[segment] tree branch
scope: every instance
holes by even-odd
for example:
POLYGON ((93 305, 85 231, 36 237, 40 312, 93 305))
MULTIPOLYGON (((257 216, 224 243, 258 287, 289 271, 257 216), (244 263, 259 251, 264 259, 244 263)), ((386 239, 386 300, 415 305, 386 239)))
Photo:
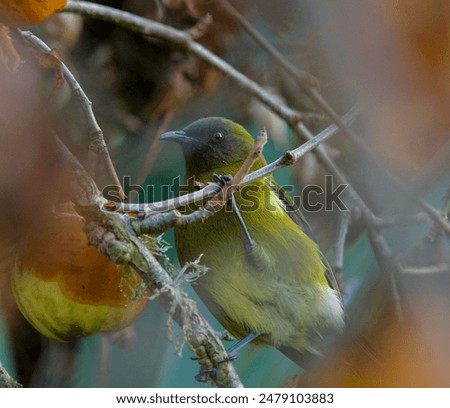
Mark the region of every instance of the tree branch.
POLYGON ((400 272, 405 274, 420 275, 435 274, 446 273, 450 272, 450 265, 445 263, 440 264, 418 267, 414 267, 400 266, 399 269, 400 272))
POLYGON ((160 265, 155 256, 137 236, 131 224, 132 219, 126 215, 103 210, 105 200, 101 195, 92 179, 75 157, 60 140, 56 138, 57 145, 62 156, 66 161, 75 182, 71 184, 73 201, 77 205, 77 209, 86 219, 86 228, 89 242, 94 245, 110 259, 119 264, 129 264, 137 271, 147 285, 159 293, 158 299, 167 312, 176 314, 176 318, 183 330, 183 334, 188 345, 196 354, 202 370, 213 370, 214 375, 210 378, 218 387, 243 387, 233 366, 228 360, 228 356, 215 331, 199 313, 196 305, 180 287, 176 285, 166 270, 160 265))
POLYGON ((386 275, 389 280, 395 308, 398 318, 402 320, 403 314, 401 304, 401 300, 397 284, 396 273, 399 269, 392 252, 386 241, 377 229, 373 228, 368 228, 368 236, 374 253, 377 259, 382 274, 386 275))
POLYGON ((303 89, 308 97, 336 124, 341 131, 358 144, 359 140, 354 131, 344 122, 323 97, 319 91, 319 80, 306 71, 300 70, 296 67, 280 52, 257 30, 246 20, 244 16, 230 4, 228 0, 219 0, 222 6, 235 20, 261 47, 284 71, 296 80, 303 89))
MULTIPOLYGON (((308 140, 314 136, 302 122, 302 114, 290 108, 276 100, 258 84, 247 77, 207 49, 193 40, 189 33, 122 11, 92 3, 80 1, 70 1, 66 7, 65 11, 71 12, 111 22, 139 33, 143 35, 156 37, 195 55, 202 60, 218 70, 233 81, 241 89, 251 94, 290 124, 301 138, 308 140)), ((377 219, 373 213, 350 184, 344 175, 322 147, 319 147, 316 151, 319 158, 326 168, 338 178, 340 182, 349 186, 347 191, 356 205, 363 214, 368 226, 374 225, 377 219)), ((338 128, 342 131, 360 146, 363 146, 362 142, 341 118, 333 111, 330 115, 338 128)), ((317 96, 317 89, 307 88, 312 92, 317 96)), ((179 199, 174 199, 170 204, 178 203, 179 199)), ((164 207, 163 211, 173 208, 164 207)), ((211 196, 215 187, 211 187, 211 196)))
POLYGON ((220 210, 228 201, 237 188, 242 184, 244 179, 257 158, 261 155, 263 147, 267 141, 267 134, 264 128, 254 142, 254 147, 247 157, 239 170, 230 181, 226 182, 222 188, 203 206, 190 214, 182 214, 177 211, 173 211, 148 217, 143 220, 136 219, 132 221, 133 227, 138 234, 156 234, 176 225, 185 225, 204 220, 220 210))
POLYGON ((276 63, 280 66, 289 74, 301 83, 305 83, 312 87, 317 88, 319 85, 319 81, 309 73, 299 69, 291 63, 258 31, 254 28, 236 8, 232 6, 228 0, 218 0, 224 10, 237 21, 248 34, 264 49, 267 54, 271 56, 276 63))
POLYGON ((126 198, 109 153, 104 137, 103 132, 98 124, 92 107, 92 103, 87 96, 71 72, 67 67, 42 40, 29 31, 18 31, 22 38, 40 52, 53 57, 61 67, 62 73, 69 87, 76 96, 80 104, 86 120, 89 130, 89 135, 90 143, 89 148, 88 167, 93 175, 96 162, 96 157, 100 156, 112 181, 118 188, 119 195, 123 201, 126 198))
MULTIPOLYGON (((119 203, 107 202, 107 209, 113 210, 136 213, 144 212, 149 215, 174 209, 185 206, 189 204, 207 199, 212 197, 220 190, 219 184, 211 183, 201 190, 175 198, 158 202, 141 204, 131 203, 119 203)), ((331 125, 309 141, 305 143, 293 150, 285 152, 282 156, 273 162, 245 176, 239 185, 244 185, 271 174, 278 170, 293 164, 307 153, 318 147, 322 143, 337 133, 338 129, 336 125, 331 125)), ((349 123, 353 121, 357 113, 353 110, 344 115, 343 120, 349 123)))
MULTIPOLYGON (((304 139, 309 140, 314 137, 301 121, 301 113, 293 110, 276 100, 258 84, 247 77, 207 49, 193 40, 189 34, 165 25, 122 11, 92 3, 80 1, 76 2, 70 1, 64 11, 72 12, 101 20, 108 21, 144 35, 151 36, 167 41, 195 55, 233 80, 239 88, 246 91, 258 99, 292 126, 297 133, 304 139)), ((342 183, 350 185, 345 177, 328 155, 320 146, 317 150, 321 160, 328 169, 337 176, 342 183)), ((354 189, 350 188, 351 194, 356 205, 361 206, 362 211, 366 213, 368 219, 374 219, 374 215, 354 189)))
MULTIPOLYGON (((357 145, 364 152, 373 158, 374 154, 355 132, 339 116, 319 92, 318 81, 315 77, 297 68, 281 53, 260 33, 249 23, 241 13, 230 4, 228 0, 218 0, 226 11, 264 50, 280 67, 292 77, 297 80, 311 100, 337 125, 339 129, 357 145)), ((435 175, 434 170, 438 167, 444 166, 448 163, 450 152, 450 144, 447 143, 429 170, 419 176, 415 188, 412 188, 411 195, 418 196, 413 193, 421 187, 430 186, 429 179, 435 175)), ((419 203, 435 222, 438 225, 449 235, 450 225, 439 212, 423 199, 419 199, 419 203)), ((389 174, 390 178, 402 188, 403 183, 389 174)), ((379 166, 386 173, 388 172, 379 166)), ((370 217, 374 221, 374 217, 370 217)))
POLYGON ((334 266, 333 270, 336 276, 336 280, 337 280, 339 284, 341 289, 344 290, 345 286, 343 285, 342 278, 342 271, 344 263, 344 252, 347 235, 351 219, 351 210, 349 211, 342 211, 340 214, 335 245, 335 259, 334 266))
POLYGON ((410 215, 406 214, 406 215, 401 214, 397 215, 387 218, 377 218, 377 219, 374 225, 375 228, 380 229, 388 228, 406 225, 417 224, 421 224, 429 221, 430 219, 429 215, 424 212, 418 212, 420 213, 410 215))
MULTIPOLYGON (((252 95, 269 107, 273 111, 293 126, 309 116, 294 110, 274 99, 272 95, 255 82, 250 79, 193 39, 189 32, 178 30, 166 25, 123 11, 97 4, 83 1, 69 1, 64 11, 75 13, 113 23, 143 35, 157 38, 168 42, 186 52, 191 53, 215 68, 227 77, 233 80, 239 87, 252 95)), ((317 115, 313 113, 314 117, 317 115)))
POLYGON ((420 204, 425 211, 427 211, 427 212, 431 219, 435 222, 438 227, 448 235, 450 236, 450 224, 447 219, 445 214, 437 209, 435 208, 427 202, 425 200, 421 199, 420 201, 419 199, 420 204))

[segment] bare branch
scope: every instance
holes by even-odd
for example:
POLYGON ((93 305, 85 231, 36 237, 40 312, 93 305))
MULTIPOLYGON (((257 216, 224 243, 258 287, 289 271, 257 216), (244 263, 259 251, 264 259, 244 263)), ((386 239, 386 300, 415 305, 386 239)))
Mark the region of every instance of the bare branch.
POLYGON ((381 272, 386 275, 389 279, 396 312, 399 319, 402 319, 403 315, 401 305, 401 300, 397 285, 396 274, 398 270, 398 266, 395 261, 394 256, 386 241, 379 231, 373 228, 369 228, 368 233, 369 239, 374 253, 377 259, 381 272))
MULTIPOLYGON (((219 191, 220 187, 218 184, 210 184, 201 190, 175 198, 158 202, 145 204, 125 203, 116 203, 108 202, 109 209, 114 210, 137 213, 144 212, 148 215, 153 213, 162 212, 185 206, 191 203, 201 201, 212 197, 219 191)), ((241 185, 247 184, 269 175, 280 169, 293 164, 303 156, 337 133, 338 129, 336 125, 331 125, 307 142, 295 149, 287 152, 277 160, 245 176, 242 181, 241 185)), ((344 121, 349 122, 353 121, 356 114, 356 111, 351 111, 342 117, 344 121)))
MULTIPOLYGON (((204 47, 193 40, 189 33, 122 11, 92 3, 79 1, 70 1, 64 11, 72 12, 111 22, 142 34, 155 37, 166 41, 195 55, 233 80, 239 88, 249 93, 258 99, 292 126, 299 136, 308 140, 314 137, 302 122, 302 114, 280 103, 271 96, 266 90, 204 47)), ((373 213, 349 183, 344 175, 322 147, 318 147, 317 152, 319 158, 326 168, 330 171, 343 183, 349 185, 348 192, 355 204, 364 214, 365 219, 371 227, 376 223, 376 218, 373 213)), ((328 105, 316 89, 307 86, 305 90, 326 112, 336 122, 336 126, 367 152, 368 150, 362 141, 346 123, 328 105)), ((175 198, 170 204, 172 205, 181 201, 175 198)), ((155 203, 155 210, 161 203, 155 203)), ((173 209, 164 206, 164 210, 173 209)), ((154 210, 148 207, 148 211, 154 210)))
POLYGON ((105 142, 103 132, 98 124, 92 108, 92 103, 87 96, 71 72, 63 62, 53 54, 51 48, 47 46, 44 42, 29 31, 19 31, 20 35, 35 48, 41 52, 50 55, 56 58, 61 67, 65 79, 68 85, 77 98, 82 108, 89 130, 89 138, 90 140, 88 164, 92 175, 95 165, 97 156, 100 156, 104 163, 106 169, 113 182, 118 188, 119 194, 122 200, 126 199, 121 184, 109 154, 107 146, 105 142))
MULTIPOLYGON (((243 184, 249 183, 263 177, 271 174, 278 170, 287 166, 292 165, 308 152, 309 152, 316 148, 320 148, 320 145, 339 131, 336 125, 331 125, 316 136, 312 135, 310 139, 305 143, 293 150, 285 152, 283 156, 266 166, 252 173, 243 179, 243 184)), ((343 120, 349 123, 353 122, 357 114, 355 110, 350 110, 343 118, 343 120)))
MULTIPOLYGON (((238 86, 258 99, 266 105, 274 112, 287 121, 289 124, 294 125, 298 123, 309 116, 309 115, 294 110, 274 99, 272 95, 255 82, 250 79, 203 46, 195 41, 189 33, 185 31, 178 30, 166 25, 140 17, 130 13, 105 6, 93 3, 81 1, 69 1, 64 11, 75 13, 113 23, 141 34, 145 36, 151 36, 168 42, 176 46, 189 53, 193 54, 213 67, 235 82, 238 86)), ((312 115, 316 118, 316 113, 312 115)))
POLYGON ((289 74, 297 80, 303 83, 304 82, 310 86, 314 87, 318 87, 318 79, 311 75, 311 74, 297 68, 292 64, 258 31, 251 25, 239 11, 230 4, 228 0, 218 0, 225 11, 237 21, 243 28, 274 60, 277 63, 289 74))
POLYGON ((430 220, 430 218, 427 213, 423 212, 418 213, 410 215, 406 214, 406 215, 401 214, 397 215, 387 218, 379 218, 378 217, 373 226, 379 229, 387 228, 396 227, 404 225, 419 224, 424 223, 430 220))
MULTIPOLYGON (((126 228, 130 238, 144 258, 151 276, 155 286, 160 289, 158 299, 168 313, 178 310, 179 314, 177 320, 183 330, 183 334, 189 346, 196 354, 202 371, 214 370, 214 375, 210 377, 213 382, 220 387, 242 388, 243 386, 233 366, 229 361, 227 353, 213 328, 209 324, 199 313, 196 304, 186 293, 176 286, 169 275, 149 250, 140 240, 133 229, 131 218, 125 217, 126 228)), ((138 269, 140 275, 148 280, 148 272, 138 269)))
POLYGON ((436 274, 442 273, 446 273, 450 272, 450 265, 448 264, 443 263, 443 264, 434 265, 419 267, 411 267, 401 266, 400 265, 399 270, 401 273, 417 275, 436 274))
MULTIPOLYGON (((124 12, 98 5, 85 2, 70 2, 65 10, 112 22, 145 35, 150 35, 169 42, 195 55, 230 78, 237 86, 255 97, 291 125, 296 133, 303 139, 309 141, 315 137, 301 121, 302 115, 276 100, 258 84, 250 79, 195 41, 186 33, 158 23, 124 12)), ((357 192, 350 184, 344 174, 330 157, 324 147, 319 145, 315 151, 319 159, 328 171, 335 175, 339 182, 348 186, 346 193, 351 200, 354 209, 360 213, 372 239, 373 248, 383 271, 389 273, 392 288, 399 314, 401 314, 399 297, 395 279, 395 264, 392 256, 386 256, 390 249, 385 239, 374 228, 377 218, 357 192)), ((336 114, 323 99, 316 89, 306 86, 305 90, 334 121, 336 126, 360 146, 364 143, 355 136, 356 135, 336 114)), ((170 205, 180 206, 181 201, 192 202, 192 197, 183 196, 170 201, 170 205)), ((160 218, 164 221, 171 217, 175 220, 179 215, 175 212, 160 218)), ((291 164, 291 157, 289 153, 282 161, 284 165, 291 164)), ((149 213, 159 207, 152 205, 146 206, 146 212, 149 213)), ((198 198, 205 198, 206 193, 203 189, 201 192, 196 192, 198 198)), ((275 164, 273 171, 269 170, 269 174, 282 166, 275 164)), ((255 177, 262 177, 266 174, 258 173, 255 177)), ((250 176, 242 182, 248 182, 250 176)), ((211 186, 209 191, 213 191, 214 187, 211 186)), ((162 203, 165 207, 168 202, 162 203)), ((170 208, 164 207, 166 211, 170 208)), ((140 211, 138 206, 136 211, 140 211)))
POLYGON ((300 84, 307 95, 338 127, 341 131, 366 150, 366 146, 360 143, 360 139, 356 135, 354 131, 344 122, 323 97, 318 90, 319 86, 319 81, 309 73, 298 69, 281 53, 258 31, 230 4, 228 0, 219 0, 222 6, 263 49, 272 59, 300 84))
MULTIPOLYGON (((125 12, 104 6, 87 2, 74 2, 70 1, 64 10, 111 22, 142 34, 152 36, 169 42, 182 48, 188 52, 192 53, 234 81, 236 85, 257 98, 274 112, 289 123, 300 136, 309 140, 314 137, 304 124, 300 123, 301 119, 301 113, 295 111, 275 100, 266 90, 204 47, 193 40, 186 32, 125 12)), ((319 147, 317 151, 321 160, 328 169, 337 176, 342 183, 350 185, 346 178, 335 164, 329 157, 325 150, 319 147)), ((372 212, 353 188, 349 188, 350 193, 356 205, 360 207, 370 221, 370 226, 375 218, 372 212)), ((178 203, 180 199, 174 199, 171 204, 178 203)), ((340 122, 336 125, 340 128, 339 123, 343 123, 339 117, 340 122)), ((154 210, 148 206, 147 211, 154 210)), ((165 211, 171 208, 163 207, 165 211)))
MULTIPOLYGON (((292 64, 260 33, 230 4, 228 0, 219 0, 222 6, 265 51, 290 75, 297 80, 307 94, 325 114, 327 114, 345 135, 349 137, 359 148, 371 157, 374 156, 373 152, 353 130, 339 116, 323 97, 318 90, 318 80, 304 71, 300 71, 292 64)), ((450 152, 450 145, 448 142, 442 150, 438 157, 420 177, 416 181, 414 190, 418 190, 421 188, 428 187, 431 183, 428 182, 430 178, 434 178, 436 168, 440 168, 448 163, 450 152)), ((420 199, 420 204, 443 230, 448 234, 450 228, 450 224, 444 220, 442 216, 424 200, 420 199)), ((394 176, 389 174, 390 178, 400 186, 403 186, 400 180, 396 180, 394 176)), ((411 191, 412 195, 414 195, 415 191, 411 191)), ((374 217, 370 218, 374 221, 374 217)))
POLYGON ((167 229, 176 225, 184 225, 204 220, 220 210, 231 197, 234 192, 242 182, 257 158, 262 154, 263 147, 267 141, 267 134, 265 128, 254 141, 254 145, 238 172, 219 190, 211 200, 207 201, 205 205, 190 214, 182 214, 177 211, 172 211, 168 213, 159 214, 147 218, 143 220, 133 220, 132 224, 138 234, 149 233, 155 233, 167 229), (152 218, 156 217, 156 224, 152 218))
POLYGON ((425 200, 421 199, 420 201, 419 199, 420 204, 425 211, 427 211, 427 212, 431 219, 435 222, 438 227, 448 235, 450 235, 450 224, 444 213, 435 208, 427 202, 425 200))
POLYGON ((340 216, 338 227, 336 240, 335 245, 335 259, 333 271, 334 271, 337 280, 340 285, 341 289, 345 288, 342 284, 342 272, 344 261, 344 252, 347 234, 351 218, 351 210, 349 211, 341 211, 340 216))

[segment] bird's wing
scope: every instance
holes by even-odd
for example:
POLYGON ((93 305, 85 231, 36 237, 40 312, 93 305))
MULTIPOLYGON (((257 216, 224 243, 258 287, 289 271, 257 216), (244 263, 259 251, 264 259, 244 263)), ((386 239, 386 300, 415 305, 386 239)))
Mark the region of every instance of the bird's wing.
MULTIPOLYGON (((289 196, 281 186, 276 183, 272 177, 268 177, 266 181, 271 189, 275 192, 278 197, 283 203, 289 216, 312 240, 316 242, 314 235, 309 225, 291 196, 289 196)), ((325 274, 327 281, 331 288, 338 292, 342 299, 342 294, 339 285, 330 265, 322 253, 320 253, 325 267, 325 274)))

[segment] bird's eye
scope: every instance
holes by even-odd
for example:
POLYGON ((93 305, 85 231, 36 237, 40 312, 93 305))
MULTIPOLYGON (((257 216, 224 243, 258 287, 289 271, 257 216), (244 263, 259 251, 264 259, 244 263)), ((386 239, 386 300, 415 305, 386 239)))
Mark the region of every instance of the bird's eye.
POLYGON ((224 135, 220 132, 216 132, 212 137, 212 142, 216 144, 217 144, 223 141, 224 139, 224 135))

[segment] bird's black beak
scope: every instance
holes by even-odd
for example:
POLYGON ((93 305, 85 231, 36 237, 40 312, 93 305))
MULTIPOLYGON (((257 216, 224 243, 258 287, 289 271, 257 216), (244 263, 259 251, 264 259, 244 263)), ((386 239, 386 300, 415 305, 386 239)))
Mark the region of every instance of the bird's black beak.
POLYGON ((176 142, 180 144, 191 144, 196 141, 195 140, 194 138, 187 136, 185 132, 183 131, 169 131, 159 136, 160 140, 168 141, 172 141, 176 142))

